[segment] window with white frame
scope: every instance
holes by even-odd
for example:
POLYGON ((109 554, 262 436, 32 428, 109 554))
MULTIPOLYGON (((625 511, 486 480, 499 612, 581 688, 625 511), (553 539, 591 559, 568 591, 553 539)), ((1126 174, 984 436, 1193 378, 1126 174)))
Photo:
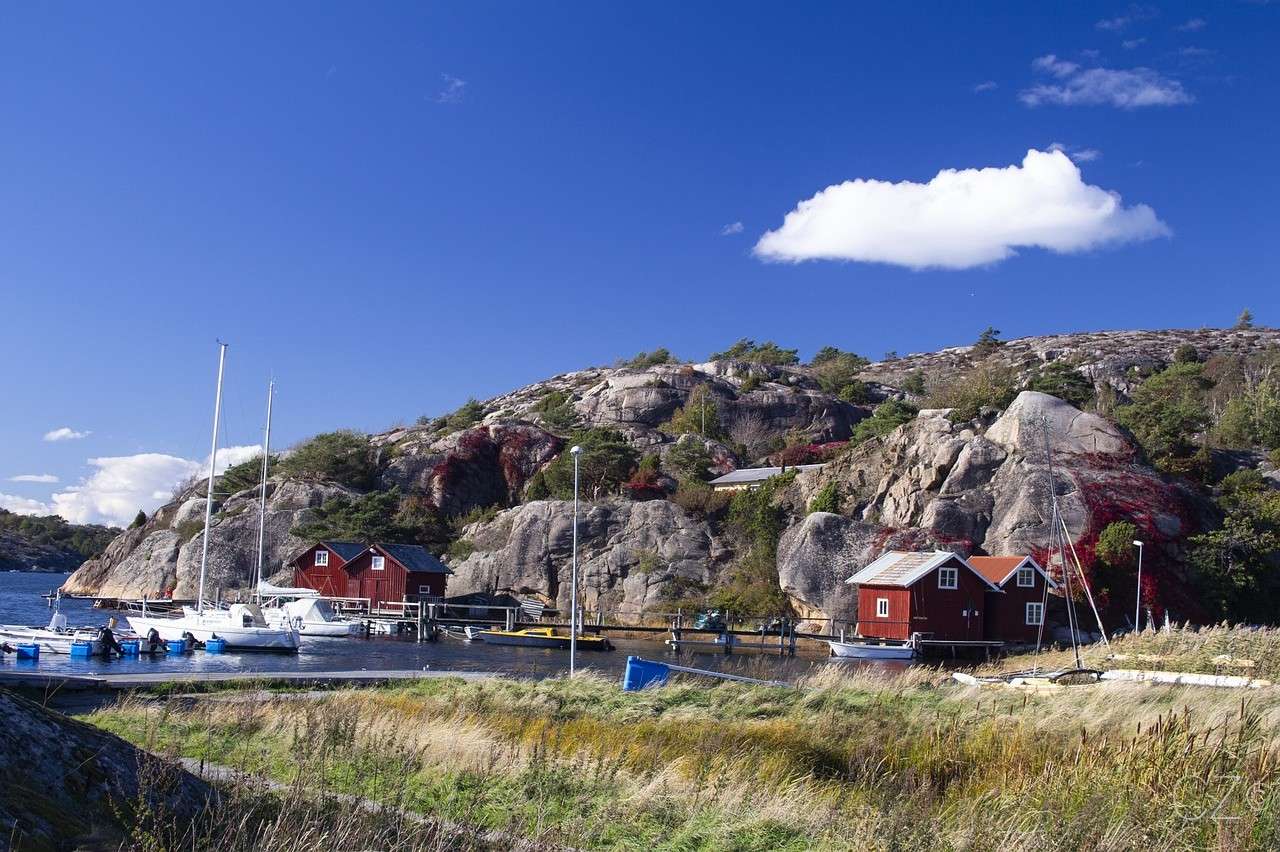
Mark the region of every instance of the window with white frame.
POLYGON ((889 598, 877 598, 876 605, 876 614, 878 618, 887 618, 889 615, 889 598))
POLYGON ((329 554, 327 550, 320 549, 315 552, 314 557, 314 566, 319 567, 326 567, 328 564, 328 560, 329 554))
POLYGON ((431 595, 431 587, 428 585, 420 585, 418 590, 420 595, 431 595))
POLYGON ((1043 622, 1043 603, 1037 602, 1028 602, 1025 606, 1025 624, 1032 626, 1040 626, 1043 622))
POLYGON ((385 557, 378 555, 374 555, 371 560, 371 570, 377 571, 381 571, 385 569, 385 557))
POLYGON ((1025 566, 1018 569, 1016 583, 1018 587, 1034 587, 1035 583, 1034 578, 1034 568, 1025 566))
POLYGON ((958 589, 958 569, 953 567, 941 567, 938 573, 938 588, 943 589, 958 589))

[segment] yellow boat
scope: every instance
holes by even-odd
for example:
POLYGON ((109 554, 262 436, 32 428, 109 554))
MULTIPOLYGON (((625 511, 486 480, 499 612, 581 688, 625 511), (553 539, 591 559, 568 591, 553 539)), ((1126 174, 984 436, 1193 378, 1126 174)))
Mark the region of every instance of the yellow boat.
MULTIPOLYGON (((493 629, 478 631, 478 636, 489 644, 569 649, 571 637, 566 633, 559 633, 548 627, 537 627, 510 631, 493 629)), ((605 651, 614 649, 612 645, 605 637, 579 635, 576 641, 577 649, 605 651)))

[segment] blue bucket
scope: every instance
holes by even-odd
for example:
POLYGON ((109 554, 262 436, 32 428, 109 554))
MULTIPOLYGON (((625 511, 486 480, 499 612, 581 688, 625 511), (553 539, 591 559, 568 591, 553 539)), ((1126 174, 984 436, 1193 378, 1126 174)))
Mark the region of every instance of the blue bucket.
POLYGON ((648 661, 636 656, 628 656, 622 684, 624 691, 637 691, 648 687, 666 685, 669 674, 669 668, 666 663, 648 661))
POLYGON ((182 640, 169 640, 165 642, 168 654, 182 654, 187 652, 186 642, 182 640))
POLYGON ((226 647, 226 640, 221 638, 211 638, 205 642, 204 650, 209 653, 222 653, 226 647))
POLYGON ((93 650, 92 642, 85 640, 74 640, 71 644, 69 651, 69 656, 73 658, 81 658, 86 659, 92 656, 93 650))
POLYGON ((122 656, 137 656, 140 652, 140 640, 123 640, 119 642, 120 648, 120 652, 122 656))
POLYGON ((15 650, 16 658, 20 660, 38 660, 40 648, 38 644, 32 643, 23 643, 14 646, 15 650))

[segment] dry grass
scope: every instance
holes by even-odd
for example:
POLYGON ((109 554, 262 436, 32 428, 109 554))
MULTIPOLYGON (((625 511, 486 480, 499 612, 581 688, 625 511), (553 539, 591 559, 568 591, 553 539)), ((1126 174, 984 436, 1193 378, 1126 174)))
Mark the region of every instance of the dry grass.
MULTIPOLYGON (((541 681, 427 681, 386 689, 347 690, 312 699, 201 702, 180 711, 134 700, 88 718, 154 750, 226 764, 315 793, 355 795, 450 824, 511 833, 537 842, 610 849, 1126 849, 1151 845, 1171 849, 1269 849, 1280 845, 1280 688, 1248 691, 1109 683, 1040 694, 959 686, 938 670, 915 668, 896 673, 828 667, 806 677, 800 690, 677 679, 665 688, 628 695, 598 676, 541 681)), ((1216 630, 1129 639, 1119 653, 1152 653, 1154 645, 1187 661, 1266 650, 1276 632, 1216 630)))

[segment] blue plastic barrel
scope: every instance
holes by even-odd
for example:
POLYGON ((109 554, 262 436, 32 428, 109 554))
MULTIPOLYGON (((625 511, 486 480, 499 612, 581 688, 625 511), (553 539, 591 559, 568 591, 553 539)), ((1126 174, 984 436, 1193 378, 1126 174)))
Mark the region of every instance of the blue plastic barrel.
POLYGON ((667 683, 669 668, 665 663, 649 661, 636 656, 628 656, 623 681, 623 691, 637 691, 652 686, 661 686, 667 683))
POLYGON ((122 656, 137 656, 140 652, 140 640, 120 640, 120 652, 122 656))
POLYGON ((204 650, 209 653, 221 653, 225 650, 226 644, 225 639, 219 638, 211 638, 205 642, 204 650))
POLYGON ((22 643, 14 646, 15 650, 16 658, 20 660, 38 660, 40 648, 38 644, 32 643, 22 643))
POLYGON ((93 648, 92 642, 85 640, 74 640, 71 644, 69 651, 70 658, 82 658, 86 659, 92 656, 93 648))
POLYGON ((181 654, 187 651, 186 643, 182 640, 166 640, 167 653, 172 654, 181 654))

